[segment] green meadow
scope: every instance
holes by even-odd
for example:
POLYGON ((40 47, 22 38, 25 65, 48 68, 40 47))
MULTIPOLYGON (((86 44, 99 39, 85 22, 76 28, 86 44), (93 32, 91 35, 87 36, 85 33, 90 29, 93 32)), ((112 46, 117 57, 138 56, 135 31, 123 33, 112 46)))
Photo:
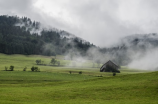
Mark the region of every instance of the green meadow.
POLYGON ((59 56, 55 57, 61 62, 61 66, 56 66, 48 65, 53 57, 34 55, 24 56, 26 55, 10 55, 0 54, 0 104, 158 104, 158 72, 152 72, 134 69, 130 69, 126 67, 123 67, 120 69, 121 73, 117 73, 116 76, 112 76, 112 73, 103 73, 99 72, 99 67, 92 68, 92 63, 89 61, 82 63, 76 67, 71 66, 72 61, 68 60, 64 60, 63 56, 59 56), (6 65, 8 67, 11 65, 15 66, 14 71, 4 71, 6 65), (40 72, 31 72, 31 66, 36 66, 40 68, 40 72), (37 58, 43 60, 46 65, 36 65, 37 58), (26 71, 22 71, 24 67, 28 67, 26 71), (82 70, 82 74, 78 73, 82 70), (69 72, 73 72, 70 74, 69 72))

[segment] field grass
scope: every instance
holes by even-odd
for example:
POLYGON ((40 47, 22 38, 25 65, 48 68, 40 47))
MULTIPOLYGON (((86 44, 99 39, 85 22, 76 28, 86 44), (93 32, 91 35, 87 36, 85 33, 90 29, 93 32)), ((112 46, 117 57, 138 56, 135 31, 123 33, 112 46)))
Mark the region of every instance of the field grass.
MULTIPOLYGON (((27 71, 31 71, 31 67, 33 66, 37 66, 39 67, 41 71, 50 72, 70 73, 68 72, 71 71, 75 73, 77 73, 82 70, 83 74, 92 75, 102 75, 109 76, 109 73, 101 73, 99 72, 100 68, 101 67, 97 67, 93 68, 92 69, 93 63, 89 61, 84 63, 81 65, 77 67, 72 67, 71 65, 72 61, 68 60, 64 60, 63 56, 59 56, 55 57, 60 61, 61 65, 69 65, 65 67, 61 67, 55 66, 57 67, 52 66, 48 66, 52 58, 54 58, 53 56, 49 57, 50 56, 33 55, 9 55, 1 54, 0 52, 0 70, 5 70, 5 66, 10 67, 10 65, 12 65, 16 68, 13 69, 16 71, 23 71, 24 67, 27 67, 27 71), (47 65, 37 65, 35 61, 38 59, 40 59, 45 62, 43 63, 47 65)), ((117 75, 128 74, 138 73, 146 72, 148 71, 133 69, 131 69, 124 67, 120 69, 121 73, 117 75)), ((79 63, 81 64, 80 61, 79 63)))
POLYGON ((27 72, 19 72, 17 71, 13 72, 9 72, 1 71, 0 74, 0 93, 0 103, 3 104, 28 104, 32 103, 37 104, 73 104, 104 104, 102 103, 111 104, 157 104, 158 102, 157 95, 158 97, 158 72, 147 73, 135 74, 125 75, 113 77, 100 77, 84 76, 75 74, 73 75, 69 75, 67 74, 39 72, 39 73, 33 72, 35 73, 27 72))
MULTIPOLYGON (((46 66, 38 65, 42 72, 31 72, 31 66, 36 66, 35 60, 38 59, 44 60, 48 64, 52 57, 39 56, 35 55, 34 56, 14 55, 10 55, 0 54, 0 104, 158 104, 158 72, 150 72, 134 69, 129 69, 125 67, 122 67, 121 72, 114 77, 113 78, 112 73, 100 73, 98 68, 91 68, 91 66, 87 67, 60 67, 46 66), (5 66, 9 66, 14 64, 15 68, 15 71, 3 71, 5 66), (27 71, 22 71, 25 66, 28 67, 27 71), (83 74, 78 74, 79 70, 83 72, 83 74), (73 72, 72 74, 69 74, 69 70, 73 72)), ((62 61, 66 63, 67 60, 62 60, 62 57, 63 56, 59 56, 62 64, 62 61)))

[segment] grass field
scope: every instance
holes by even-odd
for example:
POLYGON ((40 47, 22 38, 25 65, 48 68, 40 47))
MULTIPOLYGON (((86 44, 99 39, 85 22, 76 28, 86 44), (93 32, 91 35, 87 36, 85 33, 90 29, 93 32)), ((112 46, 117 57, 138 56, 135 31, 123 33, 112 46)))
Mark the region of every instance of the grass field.
MULTIPOLYGON (((57 56, 57 60, 59 60, 62 66, 63 65, 69 65, 65 67, 60 67, 56 66, 56 67, 51 66, 37 65, 35 61, 38 59, 40 59, 45 62, 43 63, 49 65, 50 62, 53 57, 52 55, 52 57, 36 55, 10 55, 0 54, 0 70, 5 70, 5 66, 7 66, 9 68, 10 65, 12 65, 16 68, 13 69, 16 71, 23 71, 24 67, 27 67, 27 71, 31 71, 31 67, 33 66, 38 66, 39 67, 41 71, 50 72, 56 72, 69 73, 69 71, 74 71, 72 72, 78 73, 79 71, 83 71, 84 74, 91 75, 109 75, 109 73, 99 73, 100 67, 98 67, 92 68, 93 65, 92 62, 88 61, 89 62, 82 63, 82 65, 78 67, 72 67, 70 63, 72 62, 69 60, 62 60, 65 59, 61 56, 57 56)), ((147 72, 148 71, 144 71, 135 69, 131 69, 124 67, 120 69, 121 73, 117 75, 128 74, 139 73, 143 72, 147 72)))
MULTIPOLYGON (((35 60, 40 59, 45 61, 45 63, 49 63, 52 57, 36 56, 12 55, 8 55, 0 54, 0 104, 158 104, 158 72, 149 72, 140 70, 132 69, 128 69, 124 66, 120 71, 122 72, 114 77, 113 78, 112 73, 100 73, 98 68, 91 68, 91 66, 84 68, 84 66, 76 68, 77 67, 62 67, 44 66, 38 65, 42 72, 31 72, 30 68, 33 66, 36 66, 35 60), (5 66, 8 66, 13 65, 15 66, 15 71, 3 71, 5 66), (25 66, 28 67, 27 71, 22 71, 25 66), (83 72, 83 74, 78 74, 79 70, 83 72), (72 74, 69 74, 69 70, 73 72, 72 74)), ((59 56, 59 60, 63 63, 68 63, 71 61, 62 60, 62 56, 59 56)))

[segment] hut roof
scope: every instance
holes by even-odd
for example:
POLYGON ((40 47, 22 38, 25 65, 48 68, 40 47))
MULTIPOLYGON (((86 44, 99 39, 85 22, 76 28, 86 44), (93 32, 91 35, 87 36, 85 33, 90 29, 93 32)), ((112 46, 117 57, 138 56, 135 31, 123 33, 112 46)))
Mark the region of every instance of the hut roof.
POLYGON ((108 65, 106 64, 111 63, 114 65, 119 68, 119 66, 110 60, 109 61, 102 65, 101 70, 103 66, 104 68, 104 65, 108 65))
POLYGON ((100 72, 116 72, 120 73, 121 72, 117 69, 121 68, 116 64, 110 60, 109 61, 102 65, 101 69, 100 67, 100 72), (109 65, 110 65, 110 66, 109 67, 109 65))

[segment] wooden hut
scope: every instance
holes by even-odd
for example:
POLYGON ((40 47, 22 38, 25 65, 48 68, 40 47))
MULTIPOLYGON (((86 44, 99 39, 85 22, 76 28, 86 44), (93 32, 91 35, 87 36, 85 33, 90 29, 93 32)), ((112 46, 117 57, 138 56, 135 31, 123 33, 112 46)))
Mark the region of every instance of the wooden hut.
POLYGON ((100 72, 114 72, 119 73, 121 72, 117 69, 121 68, 116 64, 110 60, 109 61, 102 65, 101 69, 100 67, 100 72))

